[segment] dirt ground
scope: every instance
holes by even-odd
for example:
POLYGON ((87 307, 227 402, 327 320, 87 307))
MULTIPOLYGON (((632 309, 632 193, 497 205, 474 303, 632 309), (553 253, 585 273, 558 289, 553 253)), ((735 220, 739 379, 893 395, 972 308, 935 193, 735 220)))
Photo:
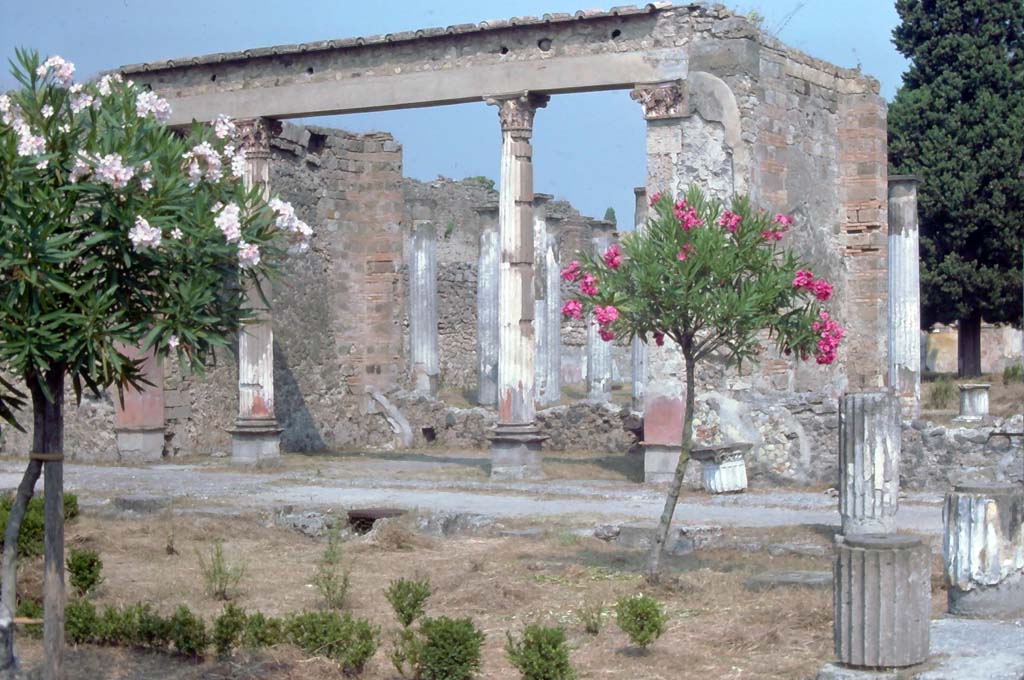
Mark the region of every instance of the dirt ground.
MULTIPOLYGON (((385 655, 397 624, 382 592, 392 578, 428 576, 433 586, 427 615, 471 616, 486 634, 482 678, 517 679, 504 654, 505 633, 533 622, 565 625, 572 645, 572 660, 581 678, 772 680, 810 679, 831 656, 831 591, 783 587, 753 593, 743 586, 748 577, 766 571, 830 569, 828 557, 786 556, 719 550, 700 551, 668 561, 666 585, 650 592, 639 573, 644 555, 573 533, 558 524, 542 524, 540 538, 474 536, 439 539, 417 535, 400 521, 367 537, 353 537, 344 544, 352 579, 347 606, 356 616, 369 618, 382 632, 382 643, 362 678, 397 678, 385 655), (645 654, 633 649, 610 615, 598 636, 586 635, 574 612, 582 605, 615 600, 641 591, 662 601, 670 618, 665 634, 645 654)), ((310 582, 325 541, 309 538, 255 515, 230 518, 166 514, 142 518, 102 517, 86 512, 67 527, 67 546, 95 548, 103 558, 105 581, 92 598, 98 606, 147 600, 166 615, 183 602, 210 622, 223 605, 205 595, 196 552, 208 553, 215 540, 222 540, 230 562, 246 565, 236 604, 275 616, 319 607, 318 594, 310 582), (171 541, 177 554, 167 553, 171 541)), ((69 680, 239 680, 246 679, 315 680, 343 677, 327 660, 311 660, 285 646, 254 655, 195 663, 167 654, 85 646, 68 651, 69 680)), ((789 527, 768 532, 746 529, 751 538, 793 538, 827 547, 831 539, 819 528, 789 527)), ((40 643, 22 635, 17 643, 25 668, 39 665, 40 643)), ((39 565, 28 564, 22 580, 30 588, 39 565)), ((934 590, 935 612, 941 611, 946 596, 937 586, 934 590)))

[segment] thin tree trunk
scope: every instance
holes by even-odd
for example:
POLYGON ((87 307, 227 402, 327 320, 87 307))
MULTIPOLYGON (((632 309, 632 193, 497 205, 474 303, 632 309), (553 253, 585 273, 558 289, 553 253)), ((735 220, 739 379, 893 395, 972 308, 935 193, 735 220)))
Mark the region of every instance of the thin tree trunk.
POLYGON ((54 456, 44 462, 44 629, 43 647, 44 651, 43 680, 65 680, 63 664, 64 639, 64 542, 63 485, 63 426, 64 370, 62 366, 52 368, 46 377, 47 386, 53 398, 52 402, 43 398, 41 404, 36 403, 36 393, 32 392, 36 411, 35 426, 38 432, 41 423, 43 430, 43 435, 33 434, 42 446, 36 448, 37 452, 54 456), (41 406, 42 414, 41 420, 38 414, 41 406))
POLYGON ((695 373, 695 360, 690 356, 685 356, 686 376, 686 394, 680 457, 666 499, 665 505, 648 559, 647 570, 647 581, 653 585, 660 580, 660 564, 681 490, 687 464, 690 458, 692 443, 692 424, 694 409, 695 373))
MULTIPOLYGON (((42 462, 34 459, 29 461, 15 495, 4 532, 4 545, 2 563, 0 590, 0 678, 7 679, 15 676, 18 666, 14 651, 14 634, 13 619, 17 603, 17 546, 20 529, 28 504, 34 493, 34 489, 42 469, 42 462)), ((40 435, 41 429, 35 427, 34 440, 40 435)))
POLYGON ((974 312, 967 318, 958 320, 958 377, 975 377, 981 375, 981 324, 982 320, 980 312, 974 312))

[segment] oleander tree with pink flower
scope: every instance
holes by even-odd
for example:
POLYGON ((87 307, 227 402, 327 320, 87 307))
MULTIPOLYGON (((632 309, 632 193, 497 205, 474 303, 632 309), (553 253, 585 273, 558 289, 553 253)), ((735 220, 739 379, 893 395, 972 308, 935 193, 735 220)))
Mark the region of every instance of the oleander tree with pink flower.
POLYGON ((714 354, 740 365, 755 360, 764 350, 765 337, 794 360, 815 360, 819 365, 835 362, 843 332, 824 305, 832 296, 832 287, 784 245, 792 218, 755 209, 746 197, 735 197, 728 206, 705 195, 699 187, 692 187, 678 201, 666 194, 651 195, 652 216, 643 230, 628 234, 599 257, 581 255, 564 269, 561 277, 576 284, 578 292, 563 305, 562 314, 573 319, 585 318, 598 325, 601 339, 608 341, 637 337, 662 347, 668 340, 682 355, 685 368, 685 402, 680 459, 668 492, 657 535, 648 560, 648 579, 657 581, 661 556, 691 451, 695 393, 695 374, 699 363, 714 354))
MULTIPOLYGON (((227 347, 253 312, 244 304, 248 290, 264 296, 261 283, 275 278, 286 255, 307 250, 311 231, 288 204, 275 198, 266 202, 259 187, 244 187, 245 154, 236 124, 223 116, 211 126, 195 125, 184 135, 165 126, 171 112, 166 100, 112 74, 93 82, 74 82, 74 65, 55 55, 42 62, 35 52, 18 51, 11 69, 21 88, 0 96, 0 418, 19 430, 18 411, 30 404, 33 410, 33 449, 5 528, 0 623, 15 609, 16 540, 27 503, 45 464, 45 678, 59 677, 63 597, 63 535, 61 507, 64 391, 68 381, 78 400, 85 389, 97 395, 110 388, 141 387, 140 360, 126 356, 126 346, 177 358, 183 369, 201 372, 217 347, 227 347)), ((9 644, 0 637, 0 676, 14 663, 9 644)))

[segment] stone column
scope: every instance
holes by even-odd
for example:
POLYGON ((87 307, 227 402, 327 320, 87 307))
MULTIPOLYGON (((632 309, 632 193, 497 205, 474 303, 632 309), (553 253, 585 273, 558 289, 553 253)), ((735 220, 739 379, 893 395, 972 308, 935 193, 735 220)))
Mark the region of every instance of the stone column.
POLYGON ((959 389, 959 414, 955 420, 968 421, 980 421, 989 415, 989 396, 990 384, 960 384, 959 389))
POLYGON ((498 207, 496 203, 474 207, 480 218, 481 228, 477 278, 477 341, 476 345, 478 365, 478 403, 483 406, 497 406, 498 334, 498 270, 499 254, 498 231, 498 207))
POLYGON ((562 305, 559 252, 558 242, 561 219, 546 214, 545 224, 547 233, 545 253, 545 267, 546 289, 544 332, 547 336, 547 377, 543 403, 547 405, 559 404, 561 397, 560 391, 561 373, 561 330, 562 318, 561 309, 562 305))
MULTIPOLYGON (((611 398, 612 368, 612 344, 601 339, 599 335, 599 327, 592 314, 588 319, 587 328, 587 381, 588 399, 601 402, 608 402, 611 398)), ((592 239, 592 247, 596 256, 600 257, 610 245, 612 240, 609 235, 601 235, 592 239)))
POLYGON ((837 537, 834 567, 834 632, 835 652, 841 664, 861 668, 886 668, 911 666, 925 661, 928 657, 930 625, 930 553, 921 538, 902 534, 869 534, 837 537))
POLYGON ((436 234, 432 218, 433 203, 414 202, 412 206, 413 215, 412 240, 409 268, 410 342, 410 357, 413 385, 416 392, 433 396, 437 393, 439 368, 438 345, 436 234))
MULTIPOLYGON (((668 340, 663 348, 648 345, 648 381, 643 391, 645 478, 647 483, 671 481, 680 455, 685 398, 684 391, 685 369, 680 352, 668 340)), ((647 125, 646 137, 647 185, 648 190, 678 193, 682 190, 683 141, 682 120, 688 111, 685 81, 636 86, 630 96, 641 104, 647 125)))
MULTIPOLYGON (((246 305, 253 317, 240 331, 238 341, 239 367, 238 413, 232 435, 232 463, 255 463, 280 457, 280 429, 276 420, 274 409, 273 330, 271 311, 253 284, 248 291, 246 305)), ((236 122, 240 135, 240 144, 246 153, 244 181, 247 187, 261 187, 265 198, 269 197, 270 138, 280 132, 280 124, 268 119, 260 118, 236 122)), ((263 280, 260 286, 268 301, 271 295, 269 282, 263 280)))
MULTIPOLYGON (((643 408, 644 390, 648 378, 647 371, 647 363, 648 357, 647 344, 635 337, 631 343, 632 375, 632 409, 637 412, 643 408)), ((635 197, 634 223, 634 231, 638 233, 642 232, 646 224, 648 213, 646 187, 636 187, 634 191, 635 197)))
POLYGON ((894 518, 898 505, 900 440, 900 426, 899 407, 891 393, 853 393, 842 397, 839 425, 839 475, 840 509, 843 535, 886 532, 894 531, 894 518))
POLYGON ((945 575, 948 587, 949 613, 960 616, 1006 618, 1024 617, 1024 487, 1011 483, 980 483, 960 484, 946 495, 943 514, 945 531, 943 548, 945 575))
POLYGON ((143 360, 140 367, 141 377, 150 383, 137 390, 126 386, 120 395, 112 389, 115 409, 115 427, 117 450, 121 460, 127 462, 156 462, 163 457, 165 440, 164 387, 163 361, 151 351, 145 354, 138 347, 127 347, 118 345, 118 351, 130 358, 143 360))
POLYGON ((558 381, 558 376, 552 377, 549 372, 551 365, 549 355, 552 350, 548 325, 551 321, 548 312, 549 284, 547 251, 549 243, 545 204, 554 197, 548 194, 535 193, 533 218, 534 230, 534 261, 535 265, 534 288, 534 326, 536 342, 535 373, 536 405, 543 406, 552 403, 549 393, 549 383, 558 381))
POLYGON ((502 145, 499 200, 499 262, 498 423, 492 437, 492 478, 525 478, 540 476, 540 450, 542 438, 536 423, 534 377, 535 368, 534 297, 533 178, 531 140, 534 112, 548 102, 546 96, 525 93, 517 96, 487 98, 488 103, 498 106, 502 132, 502 145))
POLYGON ((920 413, 920 388, 921 366, 920 325, 919 231, 917 205, 917 187, 920 181, 917 176, 890 176, 888 187, 888 285, 889 387, 900 397, 903 416, 916 419, 920 413))

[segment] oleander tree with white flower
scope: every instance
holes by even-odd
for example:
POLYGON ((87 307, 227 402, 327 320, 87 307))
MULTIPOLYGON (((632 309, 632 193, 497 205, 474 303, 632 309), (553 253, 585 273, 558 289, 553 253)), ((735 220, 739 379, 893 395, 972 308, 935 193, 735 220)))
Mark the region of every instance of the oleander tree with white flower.
POLYGON ((746 197, 735 197, 728 206, 707 196, 695 185, 677 200, 666 194, 651 195, 652 214, 644 230, 628 234, 599 257, 581 255, 562 272, 562 278, 577 284, 579 292, 565 303, 561 312, 570 318, 591 317, 604 341, 636 337, 662 346, 668 338, 684 358, 685 402, 680 456, 646 568, 649 581, 659 579, 660 560, 677 503, 692 444, 696 366, 711 355, 737 363, 755 360, 762 351, 765 335, 787 355, 804 360, 813 358, 820 365, 834 362, 843 330, 822 306, 833 295, 830 283, 812 273, 793 251, 782 247, 793 218, 754 209, 746 197))
MULTIPOLYGON (((276 199, 265 201, 259 187, 246 189, 242 181, 246 160, 235 124, 223 116, 212 126, 195 125, 184 136, 165 126, 171 112, 166 101, 117 75, 106 75, 97 82, 75 83, 73 65, 57 56, 41 61, 36 52, 18 51, 11 69, 21 88, 0 96, 0 418, 19 430, 18 411, 30 404, 34 412, 32 452, 5 528, 0 621, 15 608, 16 540, 25 508, 45 464, 45 646, 48 680, 60 678, 59 646, 63 644, 63 519, 61 514, 64 394, 66 380, 79 400, 85 390, 97 395, 110 388, 144 387, 139 360, 126 356, 125 346, 176 358, 185 370, 202 371, 216 347, 227 347, 251 314, 244 304, 247 290, 262 293, 261 282, 274 279, 286 254, 306 251, 312 232, 287 203, 276 199)), ((0 674, 14 663, 9 641, 0 640, 0 674)))

